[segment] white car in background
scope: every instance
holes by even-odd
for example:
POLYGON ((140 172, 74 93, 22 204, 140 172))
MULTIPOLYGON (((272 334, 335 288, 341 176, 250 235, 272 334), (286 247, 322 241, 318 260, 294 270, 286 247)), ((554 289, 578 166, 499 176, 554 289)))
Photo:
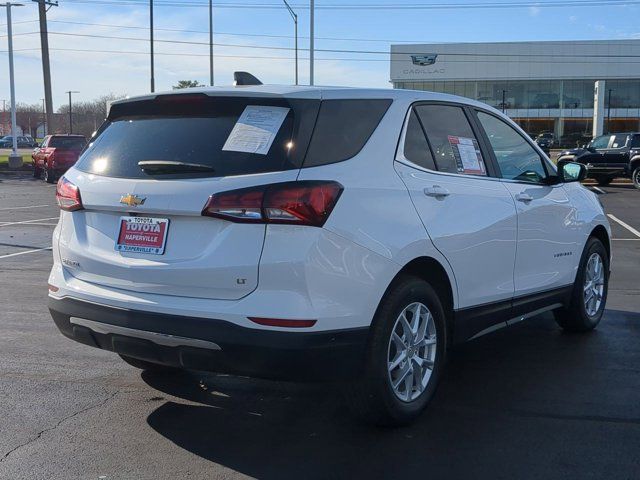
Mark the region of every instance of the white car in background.
POLYGON ((185 368, 280 379, 346 379, 354 410, 377 424, 404 424, 414 419, 432 398, 452 344, 473 338, 551 309, 561 327, 569 331, 591 331, 599 322, 606 304, 610 260, 610 228, 597 196, 578 183, 586 174, 584 165, 565 163, 557 170, 535 143, 506 116, 482 103, 444 94, 398 90, 260 86, 197 89, 138 97, 114 103, 107 119, 77 163, 58 181, 57 198, 62 211, 53 239, 54 264, 49 279, 49 309, 61 333, 82 343, 118 353, 126 362, 144 369, 185 368))

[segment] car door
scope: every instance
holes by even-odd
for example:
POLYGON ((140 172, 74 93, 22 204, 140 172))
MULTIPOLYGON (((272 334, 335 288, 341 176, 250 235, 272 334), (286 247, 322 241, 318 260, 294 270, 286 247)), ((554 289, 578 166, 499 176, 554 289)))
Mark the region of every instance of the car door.
POLYGON ((623 168, 626 166, 628 159, 628 149, 627 144, 630 136, 627 134, 616 134, 612 136, 609 147, 604 154, 604 161, 607 165, 607 167, 614 168, 618 167, 623 168))
POLYGON ((483 130, 497 164, 503 184, 509 191, 515 202, 518 214, 517 250, 514 273, 515 297, 555 290, 573 283, 577 264, 581 255, 579 241, 579 219, 562 184, 554 183, 555 173, 548 162, 516 128, 492 113, 476 110, 477 119, 483 130))
POLYGON ((35 157, 38 168, 42 168, 44 164, 44 161, 45 155, 50 137, 46 136, 37 152, 36 151, 35 157))
MULTIPOLYGON (((455 275, 460 309, 467 309, 475 306, 502 302, 509 306, 514 292, 513 271, 516 252, 516 209, 510 194, 500 181, 491 177, 495 172, 492 165, 486 163, 477 138, 468 119, 468 111, 460 105, 443 103, 426 103, 413 106, 407 116, 395 163, 398 172, 408 189, 416 209, 432 242, 448 261, 455 275)), ((500 320, 495 314, 483 319, 473 318, 472 334, 500 320)))
POLYGON ((588 166, 590 165, 601 166, 605 163, 605 152, 607 152, 611 143, 612 135, 603 135, 592 140, 589 145, 589 149, 580 157, 580 161, 588 166))

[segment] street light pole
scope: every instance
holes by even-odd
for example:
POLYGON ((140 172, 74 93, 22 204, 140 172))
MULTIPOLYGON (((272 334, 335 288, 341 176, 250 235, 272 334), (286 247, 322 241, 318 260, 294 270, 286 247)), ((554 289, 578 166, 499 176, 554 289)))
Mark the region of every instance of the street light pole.
POLYGON ((0 4, 0 6, 5 6, 7 11, 7 23, 8 45, 9 67, 10 90, 11 110, 11 124, 12 146, 12 152, 9 156, 8 161, 10 168, 18 168, 22 166, 22 157, 17 154, 17 139, 16 116, 15 93, 14 72, 13 53, 12 30, 11 7, 23 6, 23 4, 6 2, 8 3, 0 4))
POLYGON ((608 97, 607 116, 607 134, 611 132, 610 125, 611 102, 611 94, 613 89, 609 88, 611 89, 608 89, 608 97))
POLYGON ((295 85, 299 85, 298 72, 298 17, 297 15, 290 6, 286 0, 283 0, 284 3, 292 18, 294 22, 295 40, 295 85))
POLYGON ((310 60, 310 85, 313 86, 314 84, 314 0, 310 0, 310 60))
POLYGON ((67 91, 66 93, 68 94, 69 98, 69 134, 73 134, 72 125, 72 94, 75 93, 81 93, 78 91, 67 91))
POLYGON ((505 110, 506 90, 503 89, 502 92, 502 112, 505 113, 505 110))
POLYGON ((150 12, 150 73, 150 87, 151 92, 155 92, 154 64, 154 31, 153 8, 153 0, 149 0, 150 12))
POLYGON ((214 86, 214 61, 213 40, 214 35, 213 32, 213 0, 209 0, 209 45, 210 67, 210 86, 214 86))

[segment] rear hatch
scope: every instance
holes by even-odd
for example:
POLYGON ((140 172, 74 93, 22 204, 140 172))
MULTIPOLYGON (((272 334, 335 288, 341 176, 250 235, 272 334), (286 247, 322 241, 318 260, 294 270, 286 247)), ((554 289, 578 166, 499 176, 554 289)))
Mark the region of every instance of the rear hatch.
POLYGON ((138 292, 216 299, 239 299, 254 290, 258 283, 258 269, 266 228, 264 224, 236 223, 200 215, 208 199, 213 194, 253 186, 295 180, 306 151, 320 103, 318 99, 293 99, 276 96, 270 97, 211 96, 203 94, 175 94, 112 105, 108 120, 99 130, 76 165, 64 176, 79 188, 84 210, 63 214, 58 247, 64 267, 71 275, 88 282, 138 292))

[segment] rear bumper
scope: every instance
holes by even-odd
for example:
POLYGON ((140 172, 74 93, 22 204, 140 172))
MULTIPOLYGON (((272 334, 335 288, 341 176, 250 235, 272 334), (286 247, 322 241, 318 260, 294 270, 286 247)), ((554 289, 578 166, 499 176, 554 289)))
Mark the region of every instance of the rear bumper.
POLYGON ((264 378, 303 381, 334 380, 352 378, 361 373, 364 362, 368 328, 360 328, 315 332, 283 332, 247 328, 223 320, 195 317, 177 316, 108 306, 67 298, 58 299, 49 297, 49 309, 55 323, 65 336, 84 344, 141 359, 174 367, 264 378))

